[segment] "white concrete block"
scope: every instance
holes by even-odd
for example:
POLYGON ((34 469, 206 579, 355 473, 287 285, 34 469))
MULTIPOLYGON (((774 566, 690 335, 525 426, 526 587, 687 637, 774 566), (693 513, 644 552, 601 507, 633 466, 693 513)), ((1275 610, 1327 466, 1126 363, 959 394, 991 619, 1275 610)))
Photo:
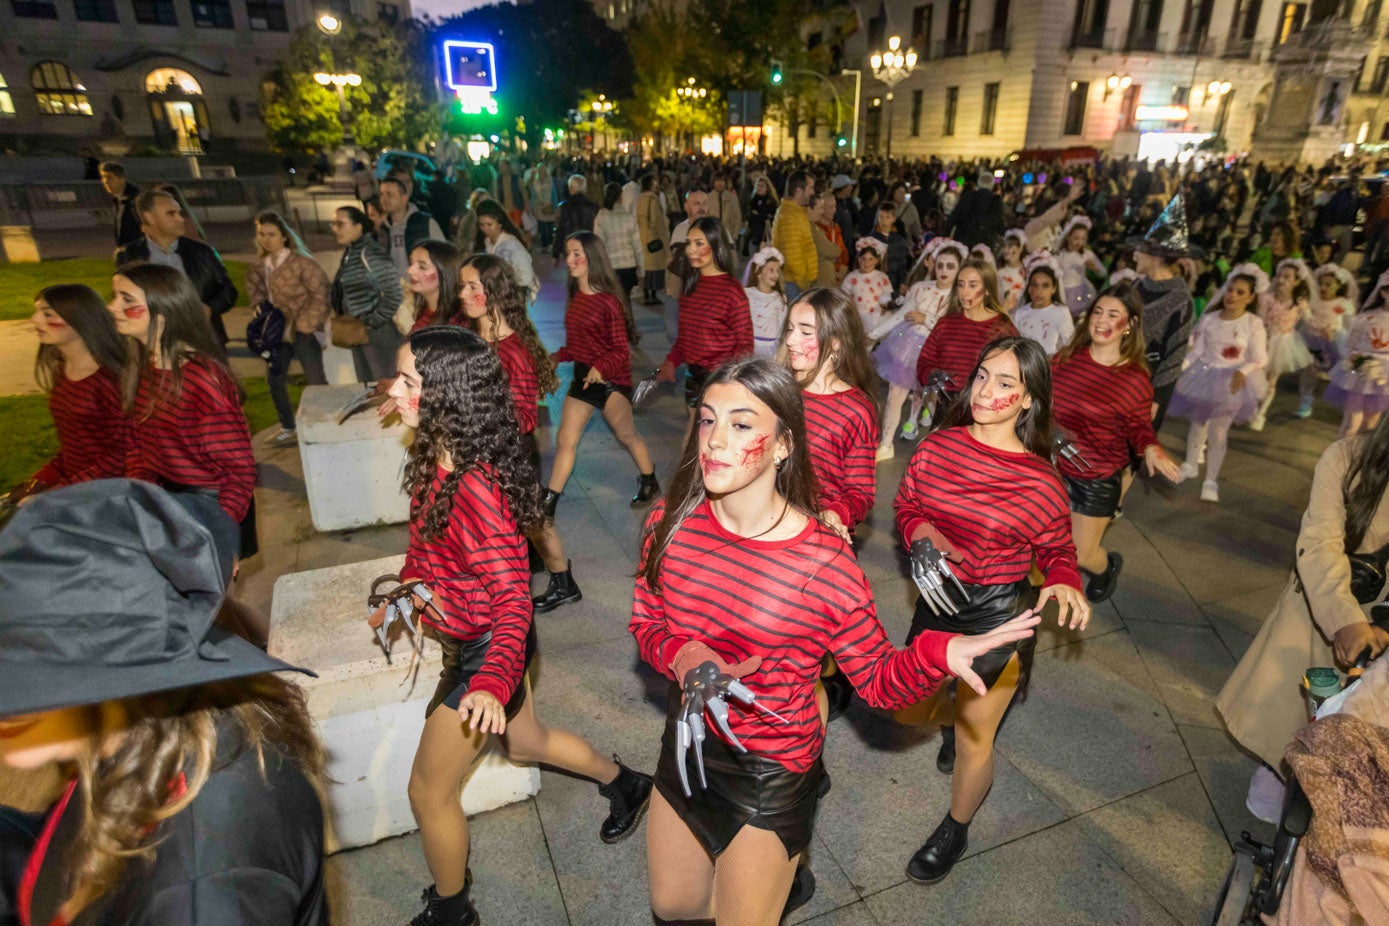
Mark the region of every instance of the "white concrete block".
POLYGON ((363 392, 361 385, 306 386, 296 416, 299 446, 312 521, 318 531, 342 530, 373 525, 405 522, 409 515, 409 501, 401 486, 405 453, 412 434, 397 418, 384 425, 371 408, 338 425, 338 416, 345 405, 363 392))
MULTIPOLYGON (((417 670, 410 670, 409 637, 396 628, 392 666, 388 664, 366 622, 365 598, 373 578, 401 570, 404 555, 281 576, 274 585, 269 653, 288 662, 317 671, 318 677, 293 676, 306 692, 309 709, 328 749, 329 851, 366 845, 416 829, 407 796, 408 776, 424 720, 424 709, 434 689, 440 665, 440 648, 428 637, 417 670)), ((473 814, 522 800, 538 792, 541 783, 538 768, 510 763, 489 746, 466 780, 460 798, 465 812, 473 814)))
POLYGON ((356 370, 350 349, 338 347, 330 343, 323 351, 323 359, 326 378, 330 384, 337 385, 352 384, 358 382, 356 370))

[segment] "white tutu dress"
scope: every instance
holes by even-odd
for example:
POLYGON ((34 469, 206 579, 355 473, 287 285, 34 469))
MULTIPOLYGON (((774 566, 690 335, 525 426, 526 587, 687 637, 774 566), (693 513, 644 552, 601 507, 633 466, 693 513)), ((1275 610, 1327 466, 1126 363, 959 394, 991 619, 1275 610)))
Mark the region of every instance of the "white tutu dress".
POLYGON ((1237 424, 1245 424, 1254 417, 1269 387, 1267 378, 1263 373, 1268 361, 1266 329, 1261 318, 1248 312, 1233 320, 1223 319, 1219 310, 1201 316, 1194 330, 1186 368, 1177 381, 1168 412, 1170 416, 1200 422, 1229 417, 1237 424), (1242 387, 1234 391, 1230 390, 1234 372, 1243 372, 1245 379, 1242 387))
POLYGON ((1304 299, 1286 304, 1270 294, 1263 302, 1261 311, 1268 338, 1268 360, 1266 375, 1272 384, 1283 374, 1297 372, 1314 363, 1314 358, 1299 330, 1299 323, 1310 314, 1310 304, 1304 299))
POLYGON ((1354 315, 1344 346, 1344 358, 1332 368, 1330 375, 1331 382, 1322 395, 1325 400, 1348 411, 1375 415, 1389 409, 1389 309, 1379 308, 1354 315))
POLYGON ((882 339, 873 353, 879 375, 891 385, 910 390, 922 388, 916 376, 916 365, 922 348, 933 327, 943 314, 948 303, 949 290, 940 290, 933 280, 923 280, 913 285, 904 296, 900 308, 895 312, 886 315, 869 336, 876 340, 882 339), (926 317, 923 323, 907 323, 904 316, 911 311, 919 311, 926 317))

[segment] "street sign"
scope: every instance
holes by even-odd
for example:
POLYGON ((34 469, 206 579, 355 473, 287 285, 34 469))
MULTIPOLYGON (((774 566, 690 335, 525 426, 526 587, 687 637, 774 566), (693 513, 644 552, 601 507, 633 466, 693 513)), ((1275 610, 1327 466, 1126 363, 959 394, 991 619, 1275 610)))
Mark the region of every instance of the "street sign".
POLYGON ((728 126, 737 127, 761 126, 763 122, 763 103, 761 91, 753 90, 732 91, 727 94, 728 108, 728 126))
POLYGON ((445 40, 442 45, 445 74, 445 85, 455 91, 472 91, 495 92, 498 87, 494 48, 490 43, 455 40, 445 40))

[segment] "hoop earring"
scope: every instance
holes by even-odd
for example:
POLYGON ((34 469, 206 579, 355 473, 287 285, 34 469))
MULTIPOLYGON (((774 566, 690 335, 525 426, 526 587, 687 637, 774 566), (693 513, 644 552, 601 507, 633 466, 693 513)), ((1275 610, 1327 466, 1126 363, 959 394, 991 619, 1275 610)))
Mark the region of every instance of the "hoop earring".
POLYGON ((783 468, 786 462, 786 458, 785 457, 778 459, 774 463, 774 467, 779 473, 783 468))

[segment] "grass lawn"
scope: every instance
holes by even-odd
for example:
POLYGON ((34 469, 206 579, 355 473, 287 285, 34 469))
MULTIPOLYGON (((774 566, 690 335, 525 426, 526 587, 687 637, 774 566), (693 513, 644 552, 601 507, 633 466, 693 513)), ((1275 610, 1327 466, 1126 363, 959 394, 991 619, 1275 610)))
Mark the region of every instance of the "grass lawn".
MULTIPOLYGON (((47 396, 43 395, 0 396, 0 434, 5 435, 6 451, 0 458, 0 493, 6 492, 31 475, 57 451, 57 438, 47 409, 47 396)), ((266 380, 261 376, 241 381, 248 395, 244 407, 253 434, 276 423, 277 418, 269 394, 266 380)), ((291 401, 297 407, 304 385, 303 376, 290 376, 289 387, 291 401)))
MULTIPOLYGON (((35 264, 0 264, 0 320, 26 319, 33 313, 33 300, 39 291, 47 286, 63 283, 82 283, 93 288, 105 298, 110 298, 113 267, 111 260, 91 258, 75 258, 45 261, 35 264)), ((245 283, 246 265, 241 261, 228 260, 225 265, 244 302, 246 294, 245 283)))

